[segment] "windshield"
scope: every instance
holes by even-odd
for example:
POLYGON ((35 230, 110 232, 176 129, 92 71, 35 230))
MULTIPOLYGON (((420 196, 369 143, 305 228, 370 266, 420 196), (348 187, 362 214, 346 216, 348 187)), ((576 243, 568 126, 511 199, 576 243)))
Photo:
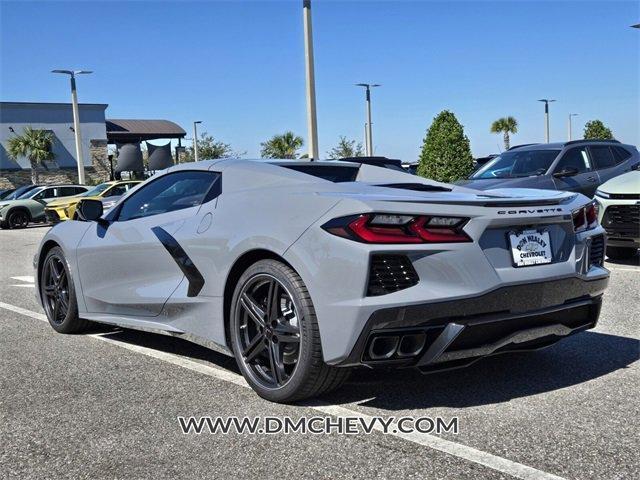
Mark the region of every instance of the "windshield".
POLYGON ((28 186, 23 186, 18 188, 14 191, 6 196, 3 200, 13 200, 18 198, 22 195, 36 187, 30 185, 28 186))
POLYGON ((512 178, 541 175, 547 171, 561 150, 516 150, 505 152, 493 159, 473 174, 470 178, 476 179, 512 178))
POLYGON ((76 195, 82 197, 95 196, 99 195, 112 185, 113 184, 107 183, 103 183, 96 186, 92 189, 86 192, 76 195))
POLYGON ((31 189, 18 196, 17 199, 25 199, 30 198, 36 194, 44 189, 44 187, 36 187, 38 188, 31 189))

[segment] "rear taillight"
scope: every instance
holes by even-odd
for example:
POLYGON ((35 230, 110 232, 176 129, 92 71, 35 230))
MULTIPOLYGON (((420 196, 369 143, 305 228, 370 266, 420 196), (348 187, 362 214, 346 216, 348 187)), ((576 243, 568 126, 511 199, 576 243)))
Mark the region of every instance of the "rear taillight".
POLYGON ((364 214, 333 219, 322 226, 328 232, 341 237, 372 244, 411 244, 468 242, 472 240, 462 229, 469 218, 384 214, 364 214))
POLYGON ((579 232, 594 228, 598 225, 598 210, 595 202, 591 202, 585 206, 573 211, 572 214, 573 223, 575 232, 579 232))

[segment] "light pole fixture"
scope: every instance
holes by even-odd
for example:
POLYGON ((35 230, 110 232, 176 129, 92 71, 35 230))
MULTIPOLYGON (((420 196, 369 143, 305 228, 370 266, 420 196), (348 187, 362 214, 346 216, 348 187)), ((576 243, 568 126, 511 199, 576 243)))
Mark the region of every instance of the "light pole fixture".
POLYGON ((303 0, 303 18, 305 57, 306 93, 307 115, 308 137, 308 156, 310 161, 319 160, 319 153, 317 127, 316 99, 315 88, 314 60, 311 9, 311 0, 303 0))
POLYGON ((570 113, 568 116, 568 140, 571 141, 572 139, 572 117, 577 116, 579 115, 576 113, 570 113))
POLYGON ((549 143, 549 110, 549 103, 557 101, 554 99, 541 99, 537 101, 544 102, 545 106, 545 143, 549 143))
POLYGON ((359 83, 355 86, 360 86, 365 88, 366 108, 366 127, 365 148, 367 157, 373 155, 372 128, 371 113, 371 88, 382 86, 379 84, 375 84, 359 83))
POLYGON ((202 123, 202 121, 194 121, 193 124, 193 135, 194 135, 193 139, 194 157, 194 161, 197 162, 198 160, 198 142, 197 129, 197 125, 202 123))
POLYGON ((76 156, 78 176, 78 183, 82 186, 85 182, 85 178, 84 163, 82 153, 82 147, 77 94, 76 87, 75 76, 81 74, 89 74, 94 72, 86 70, 52 70, 52 73, 56 73, 69 75, 70 79, 72 99, 72 104, 75 138, 76 156))

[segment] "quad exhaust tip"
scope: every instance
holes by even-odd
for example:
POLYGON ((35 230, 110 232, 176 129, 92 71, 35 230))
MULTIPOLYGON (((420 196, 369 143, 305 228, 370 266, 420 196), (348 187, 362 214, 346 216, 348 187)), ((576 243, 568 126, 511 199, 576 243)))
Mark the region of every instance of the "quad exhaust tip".
POLYGON ((403 335, 384 335, 374 336, 369 344, 368 355, 370 360, 388 360, 393 358, 404 359, 417 356, 423 349, 426 343, 426 333, 412 333, 403 335))

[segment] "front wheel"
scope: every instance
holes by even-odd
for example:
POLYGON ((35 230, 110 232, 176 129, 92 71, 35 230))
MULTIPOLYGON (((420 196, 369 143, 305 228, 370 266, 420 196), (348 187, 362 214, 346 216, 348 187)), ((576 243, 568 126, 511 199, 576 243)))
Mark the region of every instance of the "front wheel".
POLYGON ((9 228, 13 229, 26 228, 30 222, 29 214, 25 211, 21 209, 9 213, 8 218, 7 216, 7 221, 9 228))
POLYGON ((324 364, 316 315, 310 296, 301 278, 289 266, 274 260, 262 260, 253 265, 240 277, 233 296, 230 315, 231 341, 236 360, 243 375, 252 388, 262 397, 271 401, 286 403, 320 395, 338 387, 345 381, 349 373, 347 369, 334 367, 324 364))
POLYGON ((610 259, 615 260, 620 260, 629 259, 636 255, 637 249, 629 247, 618 247, 608 246, 606 249, 606 254, 610 259))
POLYGON ((90 322, 79 318, 74 284, 63 252, 60 247, 55 247, 47 252, 40 274, 39 284, 42 301, 48 320, 53 329, 60 333, 78 333, 88 328, 90 322))

